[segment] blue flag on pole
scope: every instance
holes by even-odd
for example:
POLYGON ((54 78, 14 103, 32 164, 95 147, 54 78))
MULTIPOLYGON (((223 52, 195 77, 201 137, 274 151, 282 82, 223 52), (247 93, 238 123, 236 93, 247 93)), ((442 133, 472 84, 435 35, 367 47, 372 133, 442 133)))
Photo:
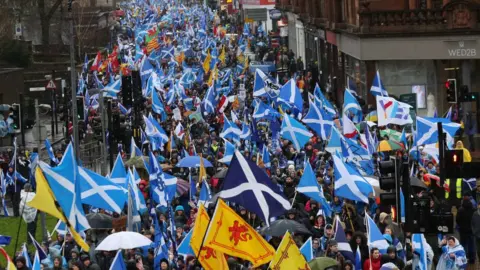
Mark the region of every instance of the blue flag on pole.
POLYGON ((312 237, 309 237, 305 243, 301 246, 300 251, 305 258, 307 262, 312 261, 310 260, 314 259, 313 252, 312 237))
POLYGON ((323 193, 323 189, 318 183, 311 167, 310 163, 307 162, 302 176, 299 183, 297 187, 297 191, 307 196, 321 204, 322 208, 324 212, 327 217, 331 217, 332 211, 330 205, 326 200, 323 193))
POLYGON ((220 197, 228 201, 236 203, 244 207, 248 210, 255 213, 269 225, 270 218, 281 215, 287 210, 291 209, 291 204, 284 196, 277 185, 274 184, 264 171, 257 166, 253 161, 246 159, 237 149, 233 157, 221 191, 219 194, 220 197))
POLYGON ((122 255, 122 251, 121 249, 117 251, 116 255, 113 260, 109 269, 110 270, 126 270, 126 266, 122 255))
POLYGON ((306 144, 313 135, 308 130, 308 129, 299 122, 293 118, 286 114, 285 114, 282 122, 281 129, 281 136, 286 139, 292 142, 296 150, 300 151, 302 147, 306 144))

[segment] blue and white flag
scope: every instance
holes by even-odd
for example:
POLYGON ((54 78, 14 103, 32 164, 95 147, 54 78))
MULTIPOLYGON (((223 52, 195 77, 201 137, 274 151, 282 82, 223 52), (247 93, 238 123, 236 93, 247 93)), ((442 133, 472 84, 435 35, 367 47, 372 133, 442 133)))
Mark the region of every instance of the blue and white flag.
POLYGON ((341 197, 355 201, 361 201, 368 204, 368 198, 369 194, 374 192, 373 188, 369 182, 361 176, 359 172, 354 168, 346 164, 335 154, 333 154, 335 182, 335 195, 341 197))
POLYGON ((115 99, 117 94, 121 91, 122 81, 122 79, 118 79, 118 80, 111 82, 105 86, 102 90, 104 98, 105 97, 111 97, 115 99))
POLYGON ((367 243, 370 249, 376 247, 374 248, 378 248, 381 254, 386 254, 386 252, 389 246, 388 242, 387 242, 372 218, 367 214, 369 213, 365 213, 365 217, 367 220, 367 243))
POLYGON ((336 231, 334 237, 334 238, 337 242, 338 246, 338 250, 346 259, 351 261, 352 263, 354 260, 354 255, 350 245, 348 241, 347 240, 344 230, 338 216, 336 216, 335 221, 335 225, 336 231))
POLYGON ((268 149, 268 148, 264 143, 262 151, 262 160, 264 164, 265 168, 269 168, 271 167, 270 156, 268 149))
POLYGON ((140 72, 141 79, 142 83, 142 89, 145 89, 147 82, 150 77, 152 72, 154 72, 154 68, 150 61, 147 57, 144 57, 141 63, 140 72))
POLYGON ((326 199, 323 192, 323 188, 319 185, 314 174, 311 166, 309 162, 306 162, 304 171, 296 190, 299 192, 316 201, 320 204, 325 213, 327 217, 331 217, 332 211, 330 204, 326 199))
POLYGON ((199 207, 202 203, 205 207, 208 207, 208 201, 211 200, 212 196, 209 185, 208 184, 206 181, 203 181, 199 196, 199 198, 197 204, 199 207))
MULTIPOLYGON (((9 217, 10 216, 7 205, 5 200, 7 196, 6 197, 7 191, 7 180, 3 172, 3 170, 1 170, 0 173, 0 184, 2 196, 2 204, 3 212, 5 217, 9 217)), ((1 242, 0 244, 1 246, 1 242)))
POLYGON ((127 269, 122 255, 123 249, 122 251, 121 249, 117 251, 116 255, 113 260, 109 269, 110 270, 125 270, 127 269))
POLYGON ((193 250, 190 245, 191 238, 192 232, 193 234, 193 229, 189 231, 189 232, 184 238, 180 244, 177 249, 178 254, 181 255, 185 256, 185 257, 189 255, 195 256, 193 250))
POLYGON ((33 264, 31 269, 34 270, 41 270, 41 263, 39 255, 39 253, 37 250, 35 253, 33 264))
POLYGON ((405 216, 406 211, 405 206, 405 200, 404 195, 402 189, 400 189, 400 211, 401 209, 400 214, 402 224, 403 223, 405 222, 406 214, 405 216))
POLYGON ((25 259, 26 262, 25 265, 27 268, 31 268, 32 267, 32 263, 30 259, 30 256, 29 256, 26 244, 23 244, 22 246, 22 250, 21 254, 25 259))
POLYGON ((127 186, 126 179, 127 176, 124 164, 121 156, 119 152, 116 159, 112 169, 109 177, 112 182, 122 187, 126 187, 127 186))
POLYGON ((219 136, 224 139, 229 139, 238 140, 240 135, 242 134, 241 130, 240 129, 236 124, 229 121, 225 114, 223 116, 223 129, 219 136))
POLYGON ((337 115, 337 112, 333 105, 331 104, 323 94, 317 83, 314 90, 314 98, 313 96, 315 103, 320 108, 322 108, 333 117, 337 115))
POLYGON ((42 247, 34 237, 28 231, 28 236, 29 236, 32 242, 32 243, 36 250, 36 254, 37 252, 40 260, 41 261, 47 258, 47 254, 46 253, 43 249, 42 247))
POLYGON ((202 102, 202 106, 203 110, 206 114, 210 114, 215 113, 215 109, 217 105, 216 95, 215 90, 214 84, 210 87, 209 87, 202 102))
POLYGON ((134 137, 132 135, 131 139, 130 148, 130 158, 132 158, 136 156, 140 156, 139 157, 143 156, 143 154, 139 147, 136 144, 134 137))
POLYGON ((235 145, 226 140, 224 140, 225 144, 225 152, 222 158, 218 160, 220 162, 229 165, 233 157, 235 150, 235 145))
POLYGON ((360 249, 360 245, 359 247, 358 245, 355 253, 355 270, 361 270, 363 269, 362 264, 362 257, 360 249))
POLYGON ((52 161, 56 164, 60 163, 59 162, 59 161, 55 156, 53 152, 53 149, 51 145, 49 140, 47 138, 45 141, 45 146, 48 154, 51 160, 52 161))
POLYGON ((286 114, 285 114, 282 122, 281 129, 281 136, 286 139, 292 142, 296 150, 300 152, 301 148, 306 144, 313 135, 308 130, 308 129, 299 122, 293 118, 286 114))
POLYGON ((252 117, 255 119, 262 119, 274 120, 274 119, 279 117, 280 115, 276 110, 262 102, 263 101, 255 100, 253 101, 257 101, 252 117))
POLYGON ((66 217, 73 228, 78 232, 84 231, 90 228, 82 206, 81 196, 76 196, 81 193, 80 182, 78 179, 79 174, 78 169, 71 142, 68 146, 62 159, 58 166, 53 168, 42 162, 39 164, 57 201, 65 214, 66 217))
POLYGON ((66 234, 68 230, 68 229, 65 223, 60 220, 58 220, 58 221, 52 232, 52 235, 56 230, 57 234, 63 235, 67 235, 66 234))
POLYGON ((377 70, 376 74, 373 80, 372 85, 370 90, 372 95, 375 96, 379 96, 377 95, 388 97, 388 93, 383 84, 380 77, 379 71, 377 70))
POLYGON ((249 211, 256 213, 268 226, 270 218, 281 215, 287 210, 291 209, 291 204, 284 196, 277 185, 274 184, 264 171, 257 166, 252 160, 246 160, 244 156, 237 150, 236 150, 223 184, 222 189, 219 194, 220 197, 228 201, 233 202, 244 207, 249 211))
POLYGON ((311 238, 310 236, 301 247, 300 250, 301 254, 304 256, 306 261, 308 262, 314 259, 313 252, 312 236, 311 238))
POLYGON ((283 103, 292 108, 296 108, 299 112, 303 112, 303 101, 302 96, 300 90, 296 85, 295 79, 291 79, 284 85, 280 88, 280 94, 278 98, 278 101, 283 103))
POLYGON ((336 153, 337 151, 341 151, 341 141, 343 138, 343 137, 335 126, 334 127, 333 125, 331 134, 327 144, 326 151, 330 152, 332 154, 336 153))
POLYGON ((154 229, 155 233, 154 238, 154 248, 155 246, 154 255, 154 269, 160 269, 160 263, 163 258, 168 259, 169 253, 167 244, 165 240, 166 237, 164 233, 167 230, 162 230, 162 229, 159 225, 157 216, 155 215, 153 219, 154 219, 154 229))
POLYGON ((306 124, 312 129, 320 136, 322 140, 328 140, 330 136, 333 123, 333 119, 331 115, 327 113, 322 110, 314 103, 310 101, 310 107, 308 112, 302 120, 302 122, 306 124))
POLYGON ((133 213, 145 213, 147 210, 145 199, 142 193, 135 182, 133 174, 129 168, 127 178, 129 192, 129 196, 131 196, 133 204, 134 209, 133 213))
POLYGON ((119 101, 118 105, 119 111, 120 109, 121 114, 125 115, 129 115, 131 114, 131 110, 133 109, 129 108, 130 109, 125 108, 119 101))
POLYGON ((347 90, 345 90, 344 95, 343 115, 351 116, 349 115, 353 114, 353 118, 352 120, 356 123, 357 123, 363 120, 363 116, 362 109, 357 100, 351 92, 347 90))
POLYGON ((249 140, 250 140, 252 132, 251 131, 248 125, 243 122, 242 123, 242 132, 240 136, 240 139, 249 140))
POLYGON ((80 181, 80 186, 82 203, 121 214, 126 202, 126 197, 125 195, 126 191, 124 187, 116 184, 111 180, 83 167, 79 167, 78 170, 79 173, 77 181, 80 181))
POLYGON ((414 269, 421 269, 419 270, 428 269, 428 259, 426 245, 426 240, 423 234, 420 234, 416 233, 412 235, 412 245, 413 251, 414 253, 418 254, 419 258, 418 264, 416 268, 414 269))
POLYGON ((455 134, 458 130, 460 128, 460 124, 456 123, 444 118, 435 118, 421 117, 417 117, 417 128, 416 141, 417 145, 421 145, 434 144, 438 142, 438 127, 437 123, 441 121, 443 130, 446 134, 447 140, 447 144, 449 147, 453 147, 455 134))

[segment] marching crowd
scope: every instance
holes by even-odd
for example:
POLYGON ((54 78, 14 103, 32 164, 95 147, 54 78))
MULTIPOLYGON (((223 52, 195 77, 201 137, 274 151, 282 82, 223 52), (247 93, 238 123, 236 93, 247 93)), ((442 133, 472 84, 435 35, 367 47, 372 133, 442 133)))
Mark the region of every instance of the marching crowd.
MULTIPOLYGON (((146 111, 151 112, 169 136, 169 142, 154 150, 153 141, 141 141, 141 151, 145 156, 151 150, 165 172, 179 179, 192 179, 198 182, 190 191, 180 194, 171 200, 172 219, 169 211, 155 205, 147 168, 137 168, 141 179, 138 186, 150 211, 142 213, 139 232, 153 241, 156 228, 154 218, 169 235, 167 257, 155 264, 156 249, 147 247, 123 251, 126 269, 202 269, 195 255, 177 250, 197 220, 198 202, 201 196, 200 170, 183 168, 174 166, 185 156, 201 155, 214 166, 206 168, 206 182, 213 196, 211 203, 206 203, 208 212, 211 217, 215 209, 215 196, 221 189, 226 177, 218 174, 230 167, 221 160, 227 156, 227 144, 234 144, 243 156, 261 167, 293 207, 277 218, 296 221, 308 230, 293 236, 299 249, 310 238, 313 258, 331 258, 337 261, 338 269, 362 269, 366 270, 395 269, 462 269, 476 262, 476 252, 480 252, 480 202, 476 197, 476 189, 472 188, 462 194, 456 219, 459 240, 452 235, 426 236, 424 247, 427 265, 421 264, 422 256, 412 244, 412 234, 403 231, 402 224, 396 223, 390 214, 381 211, 379 200, 372 196, 365 202, 351 200, 335 194, 334 153, 327 151, 328 142, 315 132, 300 150, 291 140, 274 136, 280 128, 280 121, 269 119, 251 120, 256 109, 254 91, 256 72, 249 72, 247 56, 236 53, 244 46, 239 40, 242 35, 252 44, 267 43, 265 47, 254 49, 260 59, 289 62, 289 72, 280 75, 277 84, 284 85, 293 76, 297 76, 296 85, 302 93, 303 111, 297 112, 305 115, 318 78, 318 72, 311 64, 306 71, 302 59, 296 59, 293 53, 267 49, 269 38, 261 26, 251 28, 257 35, 245 36, 245 26, 235 21, 222 29, 216 14, 194 6, 182 8, 201 10, 203 15, 212 13, 212 20, 207 20, 206 36, 218 37, 212 46, 226 54, 215 65, 214 70, 221 71, 238 69, 239 64, 243 66, 235 77, 231 76, 219 89, 236 98, 228 102, 218 102, 213 113, 204 113, 199 117, 189 117, 202 108, 197 103, 209 96, 209 73, 198 75, 203 77, 188 85, 175 101, 167 104, 168 94, 165 99, 164 114, 156 113, 153 97, 145 99, 146 111), (309 164, 325 201, 320 202, 297 190, 298 185, 309 164), (371 216, 388 245, 384 250, 371 246, 367 238, 367 215, 371 216), (252 134, 246 139, 225 139, 223 135, 225 123, 225 115, 239 129, 246 124, 250 126, 252 134), (184 94, 193 100, 193 107, 180 97, 184 94), (339 225, 344 230, 345 239, 338 238, 339 225), (239 34, 225 41, 225 33, 239 34), (242 89, 247 93, 244 98, 239 97, 242 89), (166 229, 176 227, 174 232, 166 229), (186 128, 180 132, 178 126, 186 128), (230 89, 224 90, 226 84, 230 89)), ((116 255, 114 251, 95 251, 95 247, 115 230, 106 228, 86 230, 84 237, 90 248, 89 252, 82 251, 69 232, 57 232, 49 239, 40 243, 46 257, 41 260, 41 269, 109 270, 116 255)), ((13 204, 14 216, 22 216, 27 223, 27 231, 35 235, 38 213, 24 202, 30 200, 35 190, 35 182, 31 172, 18 173, 14 164, 8 162, 2 192, 2 204, 9 203, 13 204)), ((431 176, 440 175, 435 160, 427 154, 421 153, 422 159, 417 162, 416 176, 428 186, 419 193, 430 198, 433 213, 442 199, 433 191, 435 183, 431 176)), ((267 225, 264 219, 238 203, 229 205, 252 227, 259 230, 267 225)), ((140 11, 132 5, 124 5, 125 13, 133 15, 121 18, 119 23, 134 28, 148 13, 140 11)), ((400 156, 409 155, 404 143, 400 150, 373 152, 373 176, 379 177, 378 162, 392 155, 400 156)), ((30 268, 35 255, 21 249, 15 254, 14 263, 18 270, 30 268)), ((202 68, 202 57, 199 49, 189 56, 182 55, 181 62, 202 68)), ((248 261, 227 256, 228 269, 253 269, 248 261)), ((162 24, 164 32, 188 32, 187 25, 177 24, 174 20, 162 24)), ((121 42, 136 42, 144 54, 149 54, 148 43, 126 35, 121 42)), ((279 247, 282 237, 264 235, 273 248, 279 247)), ((360 129, 367 129, 378 138, 382 137, 380 127, 365 125, 360 129)), ((158 72, 169 73, 170 63, 156 62, 158 72)), ((180 10, 163 4, 159 17, 180 10)), ((172 69, 178 79, 185 73, 186 67, 181 64, 172 69)), ((86 213, 94 210, 117 218, 118 214, 85 206, 86 213)), ((131 145, 124 145, 124 157, 131 157, 131 145)), ((32 159, 32 154, 18 153, 20 159, 32 159)), ((365 116, 371 111, 361 101, 365 116)), ((172 43, 175 48, 183 42, 174 39, 172 43)), ((468 153, 459 140, 457 147, 468 153)), ((197 41, 193 41, 191 47, 201 47, 197 41)), ((286 109, 283 114, 293 114, 294 110, 286 109)), ((336 102, 327 94, 334 109, 336 102)), ((92 106, 88 111, 95 115, 96 109, 92 106)), ((255 269, 268 269, 266 264, 255 269)), ((121 215, 128 214, 126 206, 121 215)))

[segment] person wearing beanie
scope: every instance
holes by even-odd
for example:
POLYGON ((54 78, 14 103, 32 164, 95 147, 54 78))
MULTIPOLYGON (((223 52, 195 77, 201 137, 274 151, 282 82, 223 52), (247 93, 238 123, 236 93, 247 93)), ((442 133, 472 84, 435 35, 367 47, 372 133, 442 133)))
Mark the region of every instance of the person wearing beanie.
POLYGON ((320 246, 322 250, 322 251, 326 252, 327 250, 329 240, 333 238, 334 234, 333 227, 331 224, 327 224, 325 227, 324 234, 320 239, 320 246))
POLYGON ((62 257, 56 256, 53 261, 53 266, 49 269, 52 270, 65 270, 65 269, 62 265, 63 262, 62 257))
POLYGON ((326 252, 326 256, 333 259, 337 260, 338 263, 340 267, 340 269, 343 269, 343 265, 345 261, 345 259, 338 249, 338 243, 336 240, 332 239, 328 241, 328 246, 326 252))
POLYGON ((28 270, 28 267, 26 265, 26 258, 23 256, 18 256, 15 261, 15 263, 17 270, 28 270))
POLYGON ((386 213, 385 212, 381 212, 379 216, 379 222, 378 227, 381 233, 384 233, 385 229, 388 225, 390 220, 390 216, 386 213))
POLYGON ((89 254, 85 254, 87 253, 80 255, 80 260, 82 261, 85 270, 101 270, 98 264, 95 263, 91 261, 89 254))
POLYGON ((72 268, 75 263, 78 262, 79 262, 79 249, 78 251, 77 247, 75 247, 71 250, 70 254, 71 252, 71 258, 68 262, 69 269, 70 268, 72 268))
POLYGON ((403 269, 405 265, 404 261, 397 256, 396 248, 392 245, 390 245, 387 249, 387 254, 385 254, 381 256, 381 264, 383 265, 387 263, 392 263, 398 267, 399 269, 403 269))
POLYGON ((186 224, 188 220, 184 212, 184 208, 182 205, 178 205, 175 209, 174 220, 176 225, 177 224, 181 224, 181 226, 185 225, 186 224))

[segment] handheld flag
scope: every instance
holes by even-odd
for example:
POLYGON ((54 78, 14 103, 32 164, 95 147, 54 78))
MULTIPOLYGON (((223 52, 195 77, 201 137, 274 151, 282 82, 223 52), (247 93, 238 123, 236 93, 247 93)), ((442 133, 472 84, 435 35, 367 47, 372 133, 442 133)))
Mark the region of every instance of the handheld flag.
POLYGON ((308 141, 313 135, 308 131, 308 129, 299 122, 293 118, 288 115, 284 115, 281 127, 281 136, 286 139, 292 142, 296 150, 300 151, 301 149, 308 141))
POLYGON ((310 269, 307 262, 298 248, 289 231, 287 231, 284 236, 269 266, 269 269, 287 270, 294 269, 310 269))
POLYGON ((380 231, 372 218, 366 213, 365 214, 367 221, 367 243, 370 248, 375 247, 379 249, 381 254, 385 254, 389 245, 380 231))
POLYGON ((113 260, 109 269, 110 270, 126 270, 126 266, 122 256, 122 251, 121 249, 117 251, 116 255, 113 260))
POLYGON ((338 244, 338 251, 347 259, 353 262, 354 260, 354 255, 352 251, 351 247, 347 240, 344 230, 341 224, 338 216, 336 216, 335 221, 335 225, 336 231, 334 237, 338 244))
POLYGON ((60 163, 59 162, 59 161, 55 156, 53 152, 53 149, 51 145, 49 140, 47 138, 45 141, 45 146, 48 154, 51 160, 56 164, 60 163))
POLYGON ((224 269, 228 269, 227 263, 225 257, 222 252, 218 249, 213 249, 205 245, 206 241, 204 241, 204 237, 206 233, 210 222, 210 218, 204 206, 200 205, 198 209, 197 215, 192 232, 190 245, 196 256, 203 267, 208 270, 224 269))
POLYGON ((189 231, 189 232, 184 238, 180 244, 177 248, 177 250, 178 254, 182 255, 186 257, 186 256, 190 255, 194 256, 195 255, 193 250, 190 244, 191 238, 193 231, 193 229, 189 231))
POLYGON ((370 183, 361 176, 357 170, 344 163, 337 155, 333 154, 335 182, 335 192, 336 196, 343 197, 352 200, 356 201, 360 201, 368 203, 368 198, 369 194, 374 192, 372 187, 370 183))
POLYGON ((232 256, 241 258, 252 262, 254 268, 267 263, 273 259, 275 251, 271 245, 259 234, 241 217, 222 200, 218 200, 216 208, 209 226, 207 230, 204 242, 204 246, 208 247, 214 250, 219 251, 232 256))
POLYGON ((321 188, 318 183, 309 162, 306 162, 305 168, 296 190, 301 193, 320 203, 321 207, 326 215, 331 218, 332 210, 324 195, 322 186, 321 188))
POLYGON ((268 224, 271 218, 281 215, 287 210, 291 209, 291 204, 284 196, 277 185, 272 182, 262 169, 260 169, 252 160, 246 160, 244 156, 237 150, 236 150, 223 184, 221 192, 219 194, 220 197, 243 206, 248 210, 255 213, 268 224))
POLYGON ((305 242, 300 249, 300 251, 305 258, 306 261, 308 262, 314 259, 313 252, 312 237, 309 237, 305 242))
POLYGON ((375 96, 379 96, 377 95, 388 97, 388 93, 385 88, 381 80, 379 71, 377 70, 376 74, 373 80, 372 85, 370 90, 372 95, 375 96))

